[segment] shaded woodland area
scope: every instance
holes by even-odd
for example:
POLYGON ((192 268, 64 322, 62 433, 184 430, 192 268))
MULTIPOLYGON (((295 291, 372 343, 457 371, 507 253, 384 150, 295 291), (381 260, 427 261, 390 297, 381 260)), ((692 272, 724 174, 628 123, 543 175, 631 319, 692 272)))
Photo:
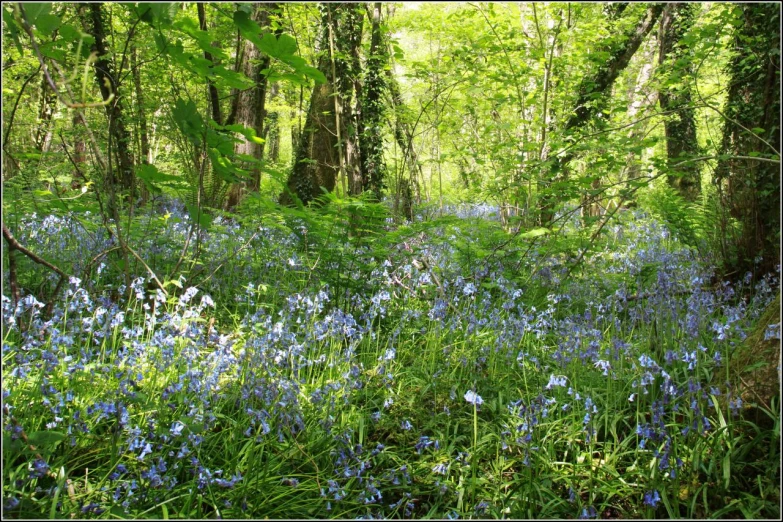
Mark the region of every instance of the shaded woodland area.
POLYGON ((3 381, 3 507, 10 516, 180 517, 451 518, 779 517, 780 253, 780 7, 778 3, 672 2, 537 3, 316 2, 18 3, 2 5, 3 381))

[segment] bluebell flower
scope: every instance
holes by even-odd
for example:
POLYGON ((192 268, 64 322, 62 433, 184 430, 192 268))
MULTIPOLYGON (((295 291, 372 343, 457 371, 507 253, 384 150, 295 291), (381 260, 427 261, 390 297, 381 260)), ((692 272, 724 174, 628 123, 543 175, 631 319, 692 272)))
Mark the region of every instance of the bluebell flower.
POLYGON ((546 386, 545 389, 549 390, 557 386, 561 387, 565 387, 567 383, 567 380, 565 376, 555 376, 553 373, 550 377, 549 382, 546 386))
POLYGON ((101 508, 99 504, 95 503, 91 503, 81 508, 81 512, 86 514, 87 513, 91 513, 99 515, 105 511, 105 509, 101 508))
POLYGON ((142 451, 137 458, 141 461, 144 460, 145 456, 151 453, 152 453, 152 448, 150 443, 146 443, 142 451))
POLYGON ((661 499, 659 492, 656 490, 652 491, 645 492, 643 504, 656 508, 661 499))
POLYGON ((656 362, 650 357, 646 354, 642 354, 639 358, 639 362, 642 368, 658 368, 658 366, 656 362))
POLYGON ((118 464, 115 469, 109 476, 110 480, 115 480, 119 478, 123 475, 128 471, 126 466, 123 464, 118 464))
POLYGON ((468 403, 476 405, 480 405, 484 402, 482 398, 472 390, 470 390, 465 393, 464 398, 468 403))
POLYGON ((211 481, 219 486, 225 488, 232 488, 237 482, 241 481, 243 477, 238 473, 237 473, 228 480, 220 478, 215 478, 211 481))
POLYGON ((45 476, 49 470, 49 466, 44 460, 40 459, 36 459, 30 466, 30 478, 40 478, 45 476))
POLYGON ((412 429, 412 426, 409 420, 403 420, 401 424, 401 429, 407 431, 412 429))
POLYGON ((440 463, 435 465, 432 469, 433 473, 445 475, 447 475, 448 471, 448 469, 447 465, 443 463, 440 463))
POLYGON ((778 323, 770 324, 768 325, 764 335, 764 341, 771 340, 781 340, 780 329, 781 325, 779 321, 778 323))
POLYGON ((180 435, 185 426, 182 422, 178 421, 175 421, 172 425, 170 432, 173 437, 176 437, 180 435))
POLYGON ((604 376, 608 376, 608 372, 611 368, 611 366, 609 362, 604 360, 598 360, 598 361, 594 363, 594 367, 595 367, 603 371, 602 375, 604 376))

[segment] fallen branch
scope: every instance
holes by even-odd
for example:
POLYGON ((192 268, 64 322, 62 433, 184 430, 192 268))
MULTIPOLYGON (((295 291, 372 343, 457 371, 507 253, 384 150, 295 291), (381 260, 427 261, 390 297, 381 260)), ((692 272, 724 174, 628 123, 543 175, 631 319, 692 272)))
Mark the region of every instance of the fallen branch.
POLYGON ((20 244, 13 236, 5 223, 2 226, 3 235, 9 246, 9 275, 11 288, 14 295, 14 299, 18 302, 19 296, 19 289, 16 277, 16 266, 13 257, 13 252, 17 250, 22 253, 36 263, 46 267, 58 274, 60 278, 52 295, 46 305, 45 311, 45 315, 51 314, 55 298, 65 281, 69 276, 59 268, 40 257, 20 244), (10 269, 13 265, 13 270, 10 269))
POLYGON ((5 223, 2 223, 2 232, 10 248, 18 250, 33 261, 46 267, 53 271, 62 277, 70 277, 66 273, 54 265, 43 259, 20 244, 13 236, 5 223))

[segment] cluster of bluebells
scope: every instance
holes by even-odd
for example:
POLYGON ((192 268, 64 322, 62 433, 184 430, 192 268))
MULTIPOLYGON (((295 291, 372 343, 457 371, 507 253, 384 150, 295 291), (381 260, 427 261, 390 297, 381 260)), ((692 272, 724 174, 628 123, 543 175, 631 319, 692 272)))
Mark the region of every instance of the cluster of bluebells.
MULTIPOLYGON (((307 270, 300 248, 304 231, 287 233, 277 228, 246 229, 224 220, 202 235, 207 273, 228 257, 231 262, 200 288, 186 287, 171 301, 142 274, 131 279, 132 306, 123 309, 108 293, 96 292, 96 282, 71 278, 49 317, 43 315, 44 304, 28 294, 17 303, 2 296, 3 325, 14 343, 3 344, 4 409, 3 427, 13 440, 20 438, 25 416, 40 418, 41 426, 25 426, 29 431, 54 430, 67 434, 67 447, 83 447, 95 433, 112 433, 120 463, 109 473, 114 503, 127 510, 148 500, 153 493, 192 485, 198 489, 233 490, 247 478, 204 457, 205 438, 233 430, 249 442, 281 443, 304 435, 314 425, 333 439, 332 475, 320 493, 328 507, 346 501, 413 513, 417 499, 386 492, 413 482, 407 465, 381 466, 382 444, 366 449, 338 425, 341 412, 371 387, 384 393, 370 405, 373 425, 393 429, 409 441, 411 458, 425 461, 443 495, 448 491, 448 477, 469 463, 465 453, 445 461, 438 441, 422 433, 419 419, 397 413, 394 398, 405 338, 438 335, 443 349, 435 378, 458 371, 476 375, 487 372, 493 359, 512 372, 533 368, 546 379, 527 396, 511 402, 501 436, 502 448, 530 466, 539 430, 559 416, 576 415, 587 443, 596 442, 595 420, 605 409, 598 394, 582 397, 568 376, 574 367, 595 373, 596 380, 627 380, 632 384, 628 401, 643 405, 634 435, 668 477, 675 477, 681 462, 674 451, 682 437, 701 436, 711 430, 709 396, 725 394, 736 412, 742 400, 726 386, 699 381, 699 368, 720 368, 724 356, 774 296, 778 276, 761 278, 750 301, 728 284, 715 291, 705 287, 711 273, 686 249, 672 249, 665 228, 649 219, 625 222, 616 250, 596 257, 596 271, 630 277, 608 294, 580 279, 558 287, 567 265, 562 258, 532 252, 527 261, 534 283, 550 291, 545 303, 526 304, 527 285, 507 279, 501 264, 491 261, 459 266, 454 232, 445 229, 402 242, 381 263, 366 254, 361 269, 345 269, 363 291, 333 290, 329 285, 295 286, 295 278, 283 278, 277 286, 259 276, 258 266, 275 275, 307 270), (241 318, 233 333, 210 327, 204 318, 215 315, 217 294, 236 296, 241 318), (654 326, 661 339, 680 339, 652 353, 647 337, 654 326), (86 381, 97 390, 91 397, 76 397, 68 384, 86 381), (153 389, 161 407, 147 415, 142 402, 153 389), (553 347, 549 352, 533 349, 531 341, 553 347), (673 427, 676 415, 685 415, 689 423, 673 427), (229 429, 221 419, 229 415, 236 424, 229 429), (251 247, 235 252, 246 241, 251 247)), ((80 267, 76 251, 100 253, 113 243, 95 231, 90 236, 74 219, 31 216, 20 238, 45 254, 59 252, 61 261, 80 267), (33 232, 39 224, 53 236, 33 232)), ((145 239, 138 252, 151 260, 175 258, 188 233, 186 213, 176 202, 163 202, 171 225, 162 235, 145 239)), ((448 404, 480 408, 486 401, 473 389, 454 387, 448 404)), ((26 480, 39 480, 52 473, 46 460, 30 459, 26 480)), ((497 208, 447 209, 459 217, 488 216, 497 208)), ((780 323, 769 325, 764 338, 780 339, 780 323)), ((83 513, 97 514, 108 505, 87 502, 83 513)), ((281 484, 296 489, 298 480, 281 476, 281 484)), ((655 508, 657 490, 643 500, 655 508)), ((579 514, 596 517, 591 506, 579 514)), ((478 505, 476 515, 484 514, 489 506, 478 505)))

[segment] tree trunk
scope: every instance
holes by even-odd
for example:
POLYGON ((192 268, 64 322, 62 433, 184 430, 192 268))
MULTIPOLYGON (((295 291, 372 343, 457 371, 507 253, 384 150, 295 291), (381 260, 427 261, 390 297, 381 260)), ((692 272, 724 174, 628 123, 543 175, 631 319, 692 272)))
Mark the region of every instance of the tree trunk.
MULTIPOLYGON (((264 129, 267 148, 267 157, 272 162, 277 162, 279 158, 280 137, 279 122, 279 115, 277 111, 271 111, 267 113, 267 123, 264 129)), ((269 93, 270 102, 278 96, 279 86, 277 81, 270 86, 269 93)))
POLYGON ((700 171, 698 162, 693 162, 674 167, 677 163, 681 163, 685 157, 698 155, 698 146, 694 110, 691 104, 691 79, 693 75, 693 64, 686 57, 688 47, 678 43, 693 24, 697 10, 701 8, 700 4, 678 3, 668 3, 665 8, 661 18, 659 37, 659 66, 668 67, 670 82, 680 86, 669 87, 665 81, 659 93, 660 108, 664 111, 677 111, 673 115, 666 117, 665 130, 669 168, 678 170, 667 175, 670 186, 677 189, 686 200, 695 201, 700 193, 700 171), (683 65, 677 64, 684 57, 683 65))
POLYGON ((334 190, 340 168, 338 133, 335 115, 334 85, 329 79, 333 78, 332 69, 332 56, 329 48, 330 20, 336 25, 332 28, 336 41, 343 33, 343 25, 338 23, 344 10, 352 9, 351 4, 340 4, 322 3, 321 8, 322 13, 321 22, 322 33, 319 47, 324 51, 318 61, 318 69, 328 78, 325 83, 314 86, 304 127, 299 136, 295 161, 287 182, 287 188, 280 196, 280 204, 291 205, 295 196, 306 206, 322 194, 322 188, 329 192, 334 190))
MULTIPOLYGON (((725 118, 722 142, 722 154, 747 156, 780 154, 780 48, 779 9, 776 3, 740 4, 735 9, 741 10, 742 25, 735 30, 734 47, 737 51, 730 65, 731 78, 724 112, 725 118)), ((724 260, 726 270, 741 277, 748 271, 762 273, 773 270, 780 262, 780 164, 775 163, 729 158, 718 161, 715 178, 725 204, 732 216, 740 221, 743 232, 735 238, 736 258, 724 260)))
POLYGON ((297 111, 293 110, 289 112, 291 124, 291 149, 294 155, 298 149, 299 145, 300 133, 300 126, 298 122, 298 118, 297 111))
MULTIPOLYGON (((218 90, 214 83, 210 80, 208 80, 208 85, 209 99, 212 118, 216 123, 220 124, 223 122, 221 114, 221 109, 218 90)), ((197 8, 200 30, 204 32, 208 30, 206 19, 205 4, 201 3, 197 3, 197 8)), ((204 58, 209 61, 214 62, 212 54, 204 50, 204 58)))
POLYGON ((381 2, 375 2, 372 8, 372 18, 371 39, 362 104, 363 115, 363 127, 361 147, 363 182, 366 188, 373 191, 376 199, 380 200, 384 184, 383 140, 381 133, 381 125, 383 114, 383 102, 382 95, 384 87, 383 69, 387 62, 385 45, 383 45, 381 29, 381 2))
MULTIPOLYGON (((654 54, 653 45, 646 50, 645 58, 637 77, 633 90, 629 97, 630 103, 626 114, 630 121, 647 115, 655 108, 656 95, 647 88, 653 70, 654 54)), ((641 174, 640 154, 631 151, 626 154, 626 166, 621 181, 625 181, 638 178, 641 174)), ((639 143, 646 135, 649 125, 649 119, 645 119, 634 124, 627 134, 629 144, 639 143)))
POLYGON ((361 64, 359 55, 362 37, 363 13, 363 4, 342 4, 342 8, 332 11, 334 33, 335 55, 334 60, 337 88, 339 95, 336 100, 339 108, 340 132, 344 155, 344 166, 348 182, 348 192, 353 195, 359 195, 366 186, 363 182, 362 162, 360 152, 360 130, 363 126, 362 119, 362 110, 359 102, 362 89, 360 81, 361 73, 361 64), (357 107, 353 106, 356 101, 357 107))
MULTIPOLYGON (((137 48, 133 44, 131 48, 130 64, 134 83, 138 143, 138 162, 145 165, 150 163, 150 150, 146 116, 144 104, 144 99, 142 87, 140 66, 137 62, 137 48)), ((144 184, 140 187, 142 202, 146 203, 149 197, 149 192, 144 184)))
POLYGON ((141 79, 140 66, 137 62, 137 50, 134 44, 131 49, 131 55, 130 60, 134 82, 135 89, 139 139, 140 147, 139 154, 141 163, 146 164, 150 164, 150 150, 147 123, 141 79))
POLYGON ((109 121, 109 134, 116 154, 112 155, 110 150, 109 158, 113 156, 117 158, 116 167, 118 174, 110 166, 108 174, 108 182, 123 189, 128 191, 131 199, 135 198, 134 167, 130 147, 130 135, 126 128, 120 101, 119 85, 115 77, 113 61, 107 57, 109 53, 106 44, 106 31, 103 19, 102 3, 95 3, 90 5, 92 35, 95 40, 93 50, 97 52, 98 59, 95 64, 95 70, 96 78, 103 100, 107 102, 105 108, 109 121))
POLYGON ((73 159, 75 170, 71 182, 71 188, 77 190, 81 188, 83 179, 78 174, 79 171, 84 171, 82 166, 86 161, 86 143, 83 136, 84 130, 82 129, 83 123, 79 115, 75 111, 72 120, 72 126, 74 145, 74 150, 73 159))
POLYGON ((52 91, 44 77, 41 84, 41 92, 38 115, 38 125, 34 141, 36 149, 42 153, 44 153, 48 151, 52 136, 51 127, 52 118, 56 109, 57 101, 56 94, 52 91))
MULTIPOLYGON (((241 50, 238 58, 238 70, 255 82, 255 87, 242 91, 234 91, 233 105, 230 120, 227 124, 236 123, 253 129, 258 137, 264 137, 264 121, 266 114, 266 108, 267 76, 260 71, 269 68, 270 58, 266 55, 262 55, 258 48, 248 40, 244 40, 241 45, 241 50)), ((252 177, 250 183, 233 183, 228 191, 227 208, 232 210, 238 204, 242 192, 245 187, 256 192, 260 186, 261 167, 257 162, 249 167, 252 177)), ((251 156, 259 162, 263 159, 264 151, 264 144, 242 138, 235 148, 236 153, 251 156)), ((263 28, 269 28, 269 15, 278 8, 276 4, 257 4, 251 19, 263 28)))
MULTIPOLYGON (((652 4, 634 28, 620 38, 613 35, 610 43, 604 46, 604 50, 609 53, 609 58, 592 74, 583 79, 578 90, 578 97, 575 106, 563 129, 564 134, 569 134, 592 120, 602 107, 602 102, 610 94, 613 83, 628 64, 635 53, 654 26, 663 9, 663 4, 652 4)), ((557 194, 548 189, 543 189, 548 191, 541 196, 540 223, 547 227, 553 220, 557 194)), ((566 153, 553 162, 546 184, 561 182, 567 178, 566 167, 573 157, 573 153, 566 153)), ((616 14, 617 9, 613 9, 610 18, 616 14)))

